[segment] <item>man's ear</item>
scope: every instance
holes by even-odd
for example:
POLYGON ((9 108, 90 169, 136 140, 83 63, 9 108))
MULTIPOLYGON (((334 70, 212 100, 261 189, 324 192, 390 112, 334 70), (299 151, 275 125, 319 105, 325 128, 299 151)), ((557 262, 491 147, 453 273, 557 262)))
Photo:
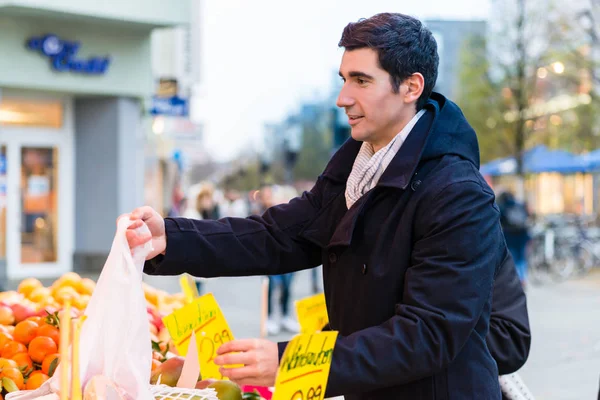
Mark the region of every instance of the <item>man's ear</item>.
POLYGON ((420 97, 423 92, 424 88, 424 76, 420 73, 414 73, 403 82, 403 83, 407 88, 404 98, 405 103, 416 103, 420 97))

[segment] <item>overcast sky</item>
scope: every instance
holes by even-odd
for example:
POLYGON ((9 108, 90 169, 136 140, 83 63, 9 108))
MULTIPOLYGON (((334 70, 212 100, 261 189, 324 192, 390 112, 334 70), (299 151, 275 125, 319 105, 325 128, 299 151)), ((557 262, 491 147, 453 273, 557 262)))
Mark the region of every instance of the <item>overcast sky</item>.
POLYGON ((400 12, 424 19, 487 19, 490 6, 488 0, 433 0, 423 1, 359 0, 205 0, 203 4, 202 77, 203 96, 202 117, 206 124, 206 144, 210 152, 219 160, 229 160, 248 147, 261 148, 264 122, 277 122, 296 109, 302 101, 327 96, 330 92, 333 78, 338 68, 343 50, 337 47, 344 26, 349 22, 381 12, 400 12))

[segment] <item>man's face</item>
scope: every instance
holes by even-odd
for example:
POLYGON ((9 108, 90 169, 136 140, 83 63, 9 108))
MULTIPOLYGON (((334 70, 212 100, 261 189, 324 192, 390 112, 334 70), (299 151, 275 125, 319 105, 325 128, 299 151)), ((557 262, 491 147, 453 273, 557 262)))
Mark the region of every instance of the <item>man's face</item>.
POLYGON ((363 48, 350 51, 346 50, 343 56, 339 72, 344 82, 336 103, 340 107, 344 107, 349 119, 352 137, 358 141, 365 141, 373 145, 376 151, 384 146, 401 131, 404 126, 416 112, 414 103, 406 103, 404 95, 407 91, 407 86, 402 84, 398 93, 393 92, 389 73, 379 66, 377 51, 367 48, 363 48))

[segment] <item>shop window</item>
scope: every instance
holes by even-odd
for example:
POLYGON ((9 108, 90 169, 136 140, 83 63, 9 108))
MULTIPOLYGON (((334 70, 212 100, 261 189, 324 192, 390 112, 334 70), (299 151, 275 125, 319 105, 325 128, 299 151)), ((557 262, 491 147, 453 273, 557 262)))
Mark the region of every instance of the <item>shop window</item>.
POLYGON ((18 99, 4 98, 0 100, 0 126, 18 126, 33 127, 62 128, 64 120, 64 107, 62 103, 54 101, 42 102, 44 101, 30 101, 18 99))

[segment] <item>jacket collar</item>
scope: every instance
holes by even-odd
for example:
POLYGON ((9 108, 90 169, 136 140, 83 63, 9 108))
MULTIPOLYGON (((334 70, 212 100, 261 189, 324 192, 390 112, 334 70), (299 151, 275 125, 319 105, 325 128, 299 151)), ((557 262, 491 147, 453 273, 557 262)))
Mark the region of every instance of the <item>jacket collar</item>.
MULTIPOLYGON (((405 189, 409 183, 421 159, 431 129, 436 119, 439 109, 437 101, 429 100, 425 106, 427 111, 419 120, 400 148, 398 152, 392 160, 381 177, 377 185, 378 186, 392 187, 405 189)), ((337 182, 346 182, 351 172, 355 159, 359 152, 362 142, 349 138, 333 156, 322 175, 337 182)))

